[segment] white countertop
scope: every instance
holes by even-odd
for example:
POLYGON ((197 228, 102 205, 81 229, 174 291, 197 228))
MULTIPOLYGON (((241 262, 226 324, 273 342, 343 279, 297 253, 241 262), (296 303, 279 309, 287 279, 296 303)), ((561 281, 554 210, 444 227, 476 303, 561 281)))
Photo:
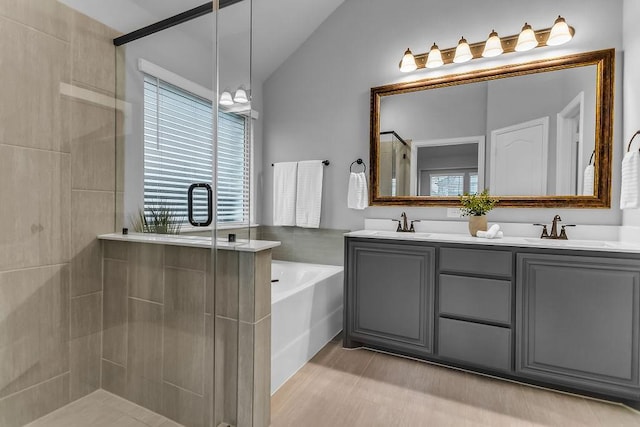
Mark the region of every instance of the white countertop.
MULTIPOLYGON (((111 233, 98 236, 99 240, 124 241, 143 243, 158 244, 202 248, 212 248, 212 238, 207 236, 169 235, 165 235, 146 233, 132 233, 125 235, 118 233, 111 233)), ((258 252, 280 246, 281 242, 277 241, 255 240, 238 239, 237 242, 229 243, 225 237, 224 239, 217 239, 216 244, 216 249, 249 252, 258 252)))
POLYGON ((368 229, 346 233, 345 236, 350 237, 370 238, 392 240, 470 244, 484 246, 528 247, 537 248, 579 250, 590 251, 607 252, 640 253, 640 244, 609 240, 582 240, 578 239, 560 240, 542 239, 534 237, 507 237, 492 239, 473 237, 468 234, 420 232, 400 232, 368 229))

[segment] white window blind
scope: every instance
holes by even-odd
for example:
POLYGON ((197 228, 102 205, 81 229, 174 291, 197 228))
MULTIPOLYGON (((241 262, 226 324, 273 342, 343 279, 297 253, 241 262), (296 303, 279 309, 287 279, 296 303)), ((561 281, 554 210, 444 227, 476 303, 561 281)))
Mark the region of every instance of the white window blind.
MULTIPOLYGON (((144 201, 145 213, 164 208, 172 210, 182 222, 187 222, 187 190, 192 183, 212 183, 213 143, 213 115, 211 101, 200 97, 152 76, 145 75, 144 82, 144 201)), ((246 117, 221 111, 218 115, 219 139, 218 146, 217 222, 222 223, 241 223, 247 221, 249 213, 250 153, 246 117)), ((199 219, 206 217, 206 204, 203 198, 194 197, 194 216, 199 219)))

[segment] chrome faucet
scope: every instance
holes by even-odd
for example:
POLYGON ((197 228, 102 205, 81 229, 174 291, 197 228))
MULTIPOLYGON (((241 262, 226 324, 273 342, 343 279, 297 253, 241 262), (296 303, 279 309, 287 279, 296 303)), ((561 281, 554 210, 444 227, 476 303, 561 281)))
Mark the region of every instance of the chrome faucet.
POLYGON ((563 221, 559 215, 555 215, 553 219, 552 224, 551 233, 549 234, 547 230, 547 224, 533 224, 536 226, 542 226, 543 228, 542 233, 540 237, 542 239, 547 239, 568 240, 568 237, 566 233, 565 227, 571 227, 576 225, 574 224, 566 224, 561 226, 560 234, 558 234, 558 222, 563 221))
POLYGON ((401 217, 401 219, 393 219, 393 221, 397 221, 398 222, 398 226, 397 227, 396 232, 415 232, 414 222, 420 222, 420 220, 412 220, 410 221, 410 225, 408 225, 408 221, 407 216, 405 212, 402 212, 401 217))

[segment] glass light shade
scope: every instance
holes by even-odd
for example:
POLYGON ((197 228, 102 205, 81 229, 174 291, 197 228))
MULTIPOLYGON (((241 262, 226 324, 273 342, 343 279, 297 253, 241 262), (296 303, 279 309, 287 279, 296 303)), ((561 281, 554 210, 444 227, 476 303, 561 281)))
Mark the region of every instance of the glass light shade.
POLYGON ((234 104, 231 94, 228 90, 229 89, 225 89, 220 96, 219 104, 225 106, 230 106, 234 104))
POLYGON ((410 49, 407 49, 402 59, 400 67, 400 71, 403 72, 409 72, 413 71, 417 69, 417 65, 415 61, 415 59, 410 49))
POLYGON ((516 51, 521 52, 527 51, 533 49, 538 46, 538 41, 534 32, 529 24, 525 23, 520 34, 519 34, 517 42, 515 48, 516 51))
POLYGON ((503 50, 500 38, 499 37, 495 30, 492 30, 486 42, 482 55, 484 57, 493 57, 498 56, 503 53, 503 50))
POLYGON ((570 29, 565 20, 560 15, 556 20, 552 28, 548 39, 546 44, 550 46, 555 46, 560 45, 566 43, 571 40, 573 36, 571 33, 570 29))
POLYGON ((233 98, 233 101, 239 103, 243 104, 249 102, 248 99, 247 94, 244 88, 241 85, 236 91, 233 98))
POLYGON ((444 63, 442 59, 441 51, 439 50, 438 46, 434 43, 429 52, 426 63, 426 68, 436 68, 442 66, 444 63))
POLYGON ((469 45, 464 37, 462 37, 459 42, 456 48, 455 55, 453 61, 455 63, 463 63, 468 61, 473 58, 469 45))

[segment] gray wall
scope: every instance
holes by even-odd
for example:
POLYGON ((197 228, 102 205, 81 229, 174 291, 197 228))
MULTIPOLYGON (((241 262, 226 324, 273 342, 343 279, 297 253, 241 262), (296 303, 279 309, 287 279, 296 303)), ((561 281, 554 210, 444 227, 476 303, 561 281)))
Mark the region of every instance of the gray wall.
MULTIPOLYGON (((321 228, 362 229, 364 217, 379 218, 398 217, 403 210, 410 216, 431 219, 446 219, 446 208, 373 207, 363 211, 349 210, 346 205, 348 165, 358 157, 369 160, 369 132, 370 88, 384 84, 501 65, 510 62, 522 62, 576 52, 622 47, 622 2, 567 0, 560 4, 553 0, 511 3, 507 9, 503 1, 489 0, 481 3, 459 0, 433 3, 416 0, 407 0, 400 3, 381 0, 346 0, 264 84, 264 164, 279 161, 325 158, 333 161, 325 173, 321 228), (416 52, 423 52, 434 39, 442 48, 455 46, 462 32, 470 42, 483 41, 492 27, 501 34, 517 34, 525 20, 535 28, 548 28, 558 14, 563 14, 576 29, 576 36, 569 44, 556 48, 543 48, 522 54, 514 54, 405 75, 399 73, 397 65, 405 48, 410 47, 416 52), (457 16, 454 21, 442 17, 457 16)), ((498 209, 491 213, 491 219, 528 222, 543 221, 557 212, 572 223, 620 224, 619 196, 621 131, 621 83, 616 88, 614 167, 612 209, 602 210, 544 209, 498 209)), ((263 223, 270 224, 272 217, 272 174, 265 169, 263 200, 263 223)), ((618 65, 618 83, 621 75, 618 65)))
MULTIPOLYGON (((637 130, 640 129, 640 81, 637 77, 640 73, 640 33, 637 28, 638 19, 640 19, 640 3, 636 0, 623 0, 624 8, 623 18, 624 38, 624 90, 625 94, 624 99, 624 119, 623 140, 624 144, 618 147, 618 151, 622 153, 626 150, 628 141, 637 130)), ((624 210, 623 224, 631 226, 640 226, 640 209, 632 209, 628 210, 624 210)), ((640 147, 640 138, 637 137, 633 144, 636 149, 640 147)))

